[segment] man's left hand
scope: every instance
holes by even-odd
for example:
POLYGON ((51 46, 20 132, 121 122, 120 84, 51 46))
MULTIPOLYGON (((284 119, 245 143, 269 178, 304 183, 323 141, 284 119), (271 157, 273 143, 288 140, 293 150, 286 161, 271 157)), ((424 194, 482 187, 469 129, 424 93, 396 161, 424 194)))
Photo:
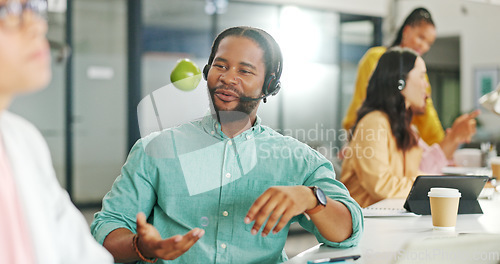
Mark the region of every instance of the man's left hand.
POLYGON ((293 217, 300 214, 309 209, 313 208, 317 205, 317 201, 310 188, 309 187, 300 185, 301 186, 275 186, 268 189, 260 196, 256 200, 250 208, 244 221, 248 224, 255 220, 251 232, 254 236, 260 229, 267 218, 268 220, 262 232, 263 237, 267 236, 272 231, 275 233, 279 232, 289 221, 293 217))

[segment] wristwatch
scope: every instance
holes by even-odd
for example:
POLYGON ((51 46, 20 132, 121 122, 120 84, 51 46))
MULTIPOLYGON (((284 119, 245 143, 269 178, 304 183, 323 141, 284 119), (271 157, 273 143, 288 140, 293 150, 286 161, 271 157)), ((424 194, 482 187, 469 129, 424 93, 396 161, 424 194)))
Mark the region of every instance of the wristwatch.
POLYGON ((309 187, 312 191, 316 198, 318 203, 317 203, 316 207, 313 208, 305 211, 306 214, 311 215, 317 213, 326 207, 327 199, 326 195, 324 193, 320 188, 316 186, 311 186, 313 187, 309 187))

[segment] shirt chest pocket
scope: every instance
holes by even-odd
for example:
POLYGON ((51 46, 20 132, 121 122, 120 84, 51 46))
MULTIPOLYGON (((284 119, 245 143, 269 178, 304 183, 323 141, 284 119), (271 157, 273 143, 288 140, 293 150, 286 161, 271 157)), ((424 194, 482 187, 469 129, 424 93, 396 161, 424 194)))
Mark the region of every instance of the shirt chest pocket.
POLYGON ((195 227, 202 228, 206 228, 213 224, 216 220, 217 204, 217 197, 211 197, 207 195, 190 196, 188 195, 181 195, 177 196, 169 196, 164 199, 159 199, 158 204, 166 215, 169 221, 185 227, 187 231, 195 227))

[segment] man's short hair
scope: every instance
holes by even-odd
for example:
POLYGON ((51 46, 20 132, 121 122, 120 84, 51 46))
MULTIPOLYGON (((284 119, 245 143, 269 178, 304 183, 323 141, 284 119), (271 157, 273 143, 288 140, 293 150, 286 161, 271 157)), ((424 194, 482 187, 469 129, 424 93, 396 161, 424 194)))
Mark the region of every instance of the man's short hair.
POLYGON ((281 51, 279 46, 273 37, 265 31, 261 29, 245 26, 238 26, 229 28, 221 32, 216 38, 213 43, 210 56, 209 55, 208 65, 212 64, 214 59, 220 43, 225 37, 232 36, 239 36, 246 37, 256 42, 259 46, 264 52, 264 61, 266 68, 266 77, 274 74, 277 80, 279 80, 282 72, 282 56, 281 51))

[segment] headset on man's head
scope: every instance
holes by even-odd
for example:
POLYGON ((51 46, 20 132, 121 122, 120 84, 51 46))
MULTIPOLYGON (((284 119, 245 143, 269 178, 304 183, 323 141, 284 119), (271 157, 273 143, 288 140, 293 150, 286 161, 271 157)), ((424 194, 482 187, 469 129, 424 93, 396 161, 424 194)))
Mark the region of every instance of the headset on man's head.
MULTIPOLYGON (((276 41, 266 32, 262 30, 254 28, 247 28, 261 35, 266 40, 267 44, 271 49, 271 53, 273 56, 272 60, 271 65, 276 65, 275 69, 270 71, 266 76, 262 89, 263 96, 257 98, 243 97, 239 99, 242 101, 254 101, 263 99, 263 103, 267 103, 267 97, 276 95, 281 88, 281 84, 280 79, 282 72, 282 68, 283 60, 280 48, 276 41)), ((211 67, 215 54, 211 54, 208 63, 204 66, 203 71, 203 76, 206 81, 208 78, 208 73, 211 67)), ((218 45, 221 43, 219 41, 218 45)))

